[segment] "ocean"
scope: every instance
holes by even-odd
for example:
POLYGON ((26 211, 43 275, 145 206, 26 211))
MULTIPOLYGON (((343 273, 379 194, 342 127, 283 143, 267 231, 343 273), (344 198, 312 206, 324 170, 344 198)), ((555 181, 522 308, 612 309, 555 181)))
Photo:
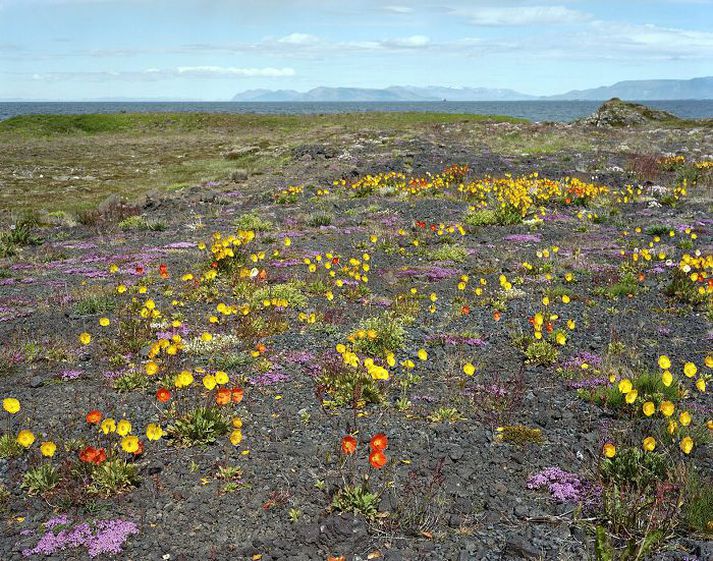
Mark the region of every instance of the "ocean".
MULTIPOLYGON (((569 122, 591 114, 601 105, 602 101, 537 101, 412 102, 0 102, 0 121, 17 115, 36 114, 72 114, 138 112, 185 112, 283 114, 289 115, 376 112, 429 112, 507 115, 537 121, 569 122)), ((683 118, 713 118, 713 100, 665 100, 661 101, 639 101, 649 106, 665 110, 683 118)))

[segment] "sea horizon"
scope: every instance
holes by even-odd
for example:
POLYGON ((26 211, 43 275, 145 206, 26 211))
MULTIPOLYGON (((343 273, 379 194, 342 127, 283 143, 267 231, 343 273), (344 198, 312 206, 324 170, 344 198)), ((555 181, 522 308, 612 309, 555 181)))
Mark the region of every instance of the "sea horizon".
MULTIPOLYGON (((248 102, 224 101, 0 101, 0 121, 20 115, 41 114, 54 114, 59 115, 100 113, 191 112, 282 115, 328 114, 374 112, 421 112, 458 113, 478 115, 503 115, 527 119, 534 121, 570 122, 593 113, 606 100, 519 100, 497 101, 395 101, 391 102, 371 101, 327 101, 323 102, 301 101, 277 102, 260 101, 248 102)), ((682 118, 695 119, 713 118, 713 99, 673 99, 669 100, 627 100, 670 112, 682 118)))

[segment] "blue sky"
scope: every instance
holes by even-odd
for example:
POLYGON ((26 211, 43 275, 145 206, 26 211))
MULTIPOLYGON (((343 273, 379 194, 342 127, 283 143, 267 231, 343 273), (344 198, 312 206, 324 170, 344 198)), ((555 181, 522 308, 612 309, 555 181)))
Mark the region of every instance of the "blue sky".
POLYGON ((549 94, 604 85, 627 79, 680 78, 713 75, 713 0, 482 0, 47 0, 0 0, 0 98, 77 100, 112 97, 224 100, 243 90, 257 88, 306 90, 318 86, 385 87, 391 85, 432 85, 510 88, 530 94, 549 94))

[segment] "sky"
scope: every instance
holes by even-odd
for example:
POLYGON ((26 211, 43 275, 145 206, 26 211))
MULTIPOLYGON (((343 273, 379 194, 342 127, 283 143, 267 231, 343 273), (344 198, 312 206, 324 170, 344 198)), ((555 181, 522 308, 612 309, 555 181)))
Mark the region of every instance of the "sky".
POLYGON ((713 75, 713 0, 315 0, 0 0, 0 99, 82 100, 108 98, 227 100, 240 91, 259 88, 307 90, 321 85, 378 88, 394 85, 508 88, 527 94, 548 95, 635 79, 682 79, 713 75))

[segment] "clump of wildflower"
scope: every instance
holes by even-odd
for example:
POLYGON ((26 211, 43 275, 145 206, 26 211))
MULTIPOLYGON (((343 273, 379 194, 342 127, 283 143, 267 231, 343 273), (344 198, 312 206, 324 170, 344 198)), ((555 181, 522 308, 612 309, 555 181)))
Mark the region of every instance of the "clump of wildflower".
POLYGON ((563 470, 558 467, 548 467, 541 471, 534 474, 529 477, 526 485, 528 489, 539 489, 546 488, 554 500, 561 503, 589 503, 596 497, 596 489, 577 475, 563 470))

